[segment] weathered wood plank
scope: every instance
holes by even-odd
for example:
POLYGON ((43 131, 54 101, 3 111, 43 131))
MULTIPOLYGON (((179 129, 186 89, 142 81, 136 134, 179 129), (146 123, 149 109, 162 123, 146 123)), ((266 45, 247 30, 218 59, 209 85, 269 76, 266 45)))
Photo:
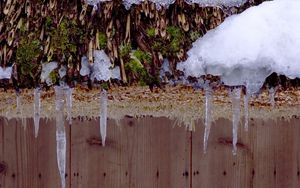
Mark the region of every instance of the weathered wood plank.
POLYGON ((96 187, 141 187, 145 188, 162 187, 189 187, 189 156, 190 152, 189 137, 189 133, 182 128, 178 127, 172 127, 172 121, 165 118, 151 118, 149 117, 138 120, 131 118, 126 118, 120 122, 119 128, 112 119, 108 123, 108 133, 107 142, 105 147, 100 146, 99 137, 99 121, 84 122, 80 123, 76 122, 72 125, 72 159, 71 163, 72 173, 72 188, 87 187, 91 188, 96 187))
MULTIPOLYGON (((4 140, 1 144, 3 148, 3 153, 0 160, 5 162, 7 165, 7 170, 5 175, 1 182, 4 188, 31 188, 40 187, 47 188, 60 187, 60 179, 58 173, 56 157, 55 128, 55 121, 51 120, 41 120, 40 128, 38 138, 34 138, 34 133, 33 120, 31 119, 19 120, 13 119, 2 125, 2 128, 4 132, 2 140, 4 140)), ((67 132, 69 132, 67 128, 67 132)))

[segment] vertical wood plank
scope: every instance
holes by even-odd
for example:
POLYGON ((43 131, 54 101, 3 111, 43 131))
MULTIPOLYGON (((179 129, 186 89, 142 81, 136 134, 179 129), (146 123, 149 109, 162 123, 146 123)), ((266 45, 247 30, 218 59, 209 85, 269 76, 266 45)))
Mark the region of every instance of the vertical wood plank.
POLYGON ((72 188, 95 187, 152 187, 189 187, 189 156, 190 152, 189 143, 189 133, 182 128, 178 127, 172 127, 172 121, 165 118, 152 118, 148 117, 138 120, 131 118, 126 118, 121 121, 121 125, 119 128, 112 119, 108 121, 108 125, 107 142, 105 147, 100 146, 99 137, 99 121, 83 122, 82 123, 76 122, 72 125, 72 166, 72 188), (91 141, 88 144, 87 140, 91 141))
POLYGON ((238 152, 236 156, 231 155, 231 141, 232 135, 231 128, 231 122, 223 119, 218 120, 213 126, 209 140, 208 152, 205 156, 202 151, 204 125, 199 126, 194 134, 193 139, 193 187, 228 187, 232 188, 239 187, 262 187, 266 188, 283 187, 299 187, 299 155, 300 150, 299 143, 300 132, 299 119, 293 119, 289 121, 282 119, 265 121, 253 118, 250 122, 249 132, 245 132, 240 125, 238 143, 238 152))
MULTIPOLYGON (((22 120, 12 119, 3 125, 4 135, 2 146, 3 148, 3 152, 1 160, 3 159, 7 165, 7 171, 1 183, 5 188, 31 188, 40 187, 47 188, 60 187, 60 178, 58 172, 56 157, 55 126, 55 121, 51 120, 41 119, 38 138, 34 138, 34 130, 33 119, 28 119, 22 120)), ((65 131, 69 132, 68 127, 65 131)), ((66 167, 69 168, 68 162, 66 167)), ((68 177, 67 182, 68 184, 68 177)))
POLYGON ((209 137, 208 144, 208 149, 206 154, 203 153, 203 145, 204 125, 200 120, 193 136, 192 146, 193 150, 192 155, 193 171, 192 169, 193 177, 193 181, 192 183, 193 187, 205 187, 209 188, 218 187, 226 187, 230 188, 237 187, 246 187, 245 180, 247 173, 245 169, 247 157, 247 153, 249 153, 249 151, 245 145, 244 141, 245 140, 241 141, 241 129, 239 129, 238 152, 236 156, 232 155, 232 129, 231 121, 223 119, 220 119, 213 123, 209 137))

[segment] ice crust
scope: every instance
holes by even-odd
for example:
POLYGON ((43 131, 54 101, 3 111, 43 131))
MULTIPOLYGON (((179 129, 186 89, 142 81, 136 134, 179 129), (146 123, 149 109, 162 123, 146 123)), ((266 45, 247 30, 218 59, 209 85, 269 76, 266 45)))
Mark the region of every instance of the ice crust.
MULTIPOLYGON (((239 6, 245 3, 248 0, 184 0, 188 3, 191 4, 193 3, 198 4, 201 6, 224 6, 228 7, 233 6, 239 6)), ((155 4, 158 9, 162 7, 167 7, 175 2, 175 0, 148 0, 151 2, 155 3, 155 4)), ((146 0, 123 0, 123 2, 124 6, 128 9, 134 4, 139 4, 145 1, 146 0)), ((98 3, 108 1, 110 0, 86 0, 86 2, 90 5, 96 6, 98 3)))
POLYGON ((234 86, 241 85, 245 85, 251 94, 255 93, 261 87, 267 76, 274 72, 285 75, 290 78, 300 77, 300 24, 296 24, 300 21, 300 1, 294 0, 276 0, 265 2, 258 6, 249 8, 241 14, 228 17, 220 26, 210 31, 203 37, 194 42, 192 49, 188 51, 188 59, 184 62, 178 64, 177 69, 184 71, 186 76, 198 76, 209 74, 220 76, 225 85, 234 86))

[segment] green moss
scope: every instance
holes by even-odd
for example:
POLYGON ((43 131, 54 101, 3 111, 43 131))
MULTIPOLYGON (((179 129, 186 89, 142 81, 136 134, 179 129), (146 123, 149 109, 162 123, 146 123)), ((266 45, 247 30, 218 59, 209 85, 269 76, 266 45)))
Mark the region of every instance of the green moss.
POLYGON ((46 28, 48 28, 49 29, 52 25, 53 21, 51 17, 52 16, 47 16, 46 19, 45 24, 46 28))
POLYGON ((173 26, 168 26, 167 28, 167 32, 170 36, 170 41, 168 51, 172 54, 178 52, 180 50, 181 46, 184 42, 184 35, 180 28, 173 26))
POLYGON ((130 43, 122 43, 119 47, 119 52, 120 58, 125 58, 123 57, 129 56, 129 54, 131 51, 131 47, 130 43))
POLYGON ((155 37, 155 28, 148 28, 146 31, 147 36, 150 37, 155 37))
POLYGON ((29 76, 33 78, 33 74, 34 70, 38 67, 38 63, 36 61, 41 52, 40 47, 40 41, 38 40, 33 40, 30 36, 30 35, 21 39, 21 40, 17 49, 16 54, 16 62, 20 71, 21 71, 21 74, 25 76, 29 76))
POLYGON ((148 63, 152 62, 152 57, 150 53, 149 52, 145 52, 141 50, 138 50, 134 51, 133 55, 142 62, 146 62, 148 63))
POLYGON ((102 49, 106 48, 107 44, 107 38, 105 34, 106 33, 99 32, 98 40, 100 47, 100 49, 102 49))
POLYGON ((49 78, 50 78, 52 83, 54 84, 58 82, 59 78, 59 74, 58 76, 57 72, 53 71, 51 73, 50 71, 49 78))
POLYGON ((76 38, 83 34, 82 33, 76 26, 76 22, 74 21, 71 22, 64 19, 59 25, 56 29, 52 30, 51 34, 51 45, 54 49, 54 52, 57 54, 66 54, 71 53, 76 54, 77 49, 76 42, 76 38))
POLYGON ((191 42, 193 42, 197 40, 197 39, 201 37, 201 35, 199 31, 192 31, 189 33, 191 42))
POLYGON ((102 84, 101 82, 101 88, 107 90, 109 89, 109 86, 107 82, 103 82, 102 84))

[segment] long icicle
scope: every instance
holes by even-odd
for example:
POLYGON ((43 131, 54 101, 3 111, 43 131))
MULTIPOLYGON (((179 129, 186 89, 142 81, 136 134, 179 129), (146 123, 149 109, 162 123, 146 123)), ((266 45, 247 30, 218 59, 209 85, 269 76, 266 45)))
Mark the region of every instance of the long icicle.
POLYGON ((205 128, 204 135, 203 148, 203 152, 205 153, 207 152, 208 140, 210 132, 211 125, 212 119, 212 90, 208 85, 205 89, 205 128))
POLYGON ((41 106, 41 98, 40 100, 41 93, 40 88, 35 88, 34 91, 34 126, 35 134, 35 138, 37 138, 39 129, 40 116, 41 106))
POLYGON ((103 89, 101 92, 100 97, 100 133, 102 141, 102 146, 105 146, 106 135, 107 129, 107 102, 108 98, 107 95, 107 91, 103 89))
POLYGON ((65 188, 65 182, 66 162, 66 135, 64 123, 64 92, 63 87, 59 86, 57 86, 56 88, 55 86, 56 104, 56 138, 57 160, 59 172, 61 180, 61 188, 65 188))
POLYGON ((233 147, 233 155, 236 155, 237 151, 237 145, 236 147, 237 141, 237 137, 238 127, 240 119, 240 101, 241 89, 240 87, 236 87, 231 91, 232 109, 233 114, 232 121, 232 125, 233 141, 232 139, 233 147))

